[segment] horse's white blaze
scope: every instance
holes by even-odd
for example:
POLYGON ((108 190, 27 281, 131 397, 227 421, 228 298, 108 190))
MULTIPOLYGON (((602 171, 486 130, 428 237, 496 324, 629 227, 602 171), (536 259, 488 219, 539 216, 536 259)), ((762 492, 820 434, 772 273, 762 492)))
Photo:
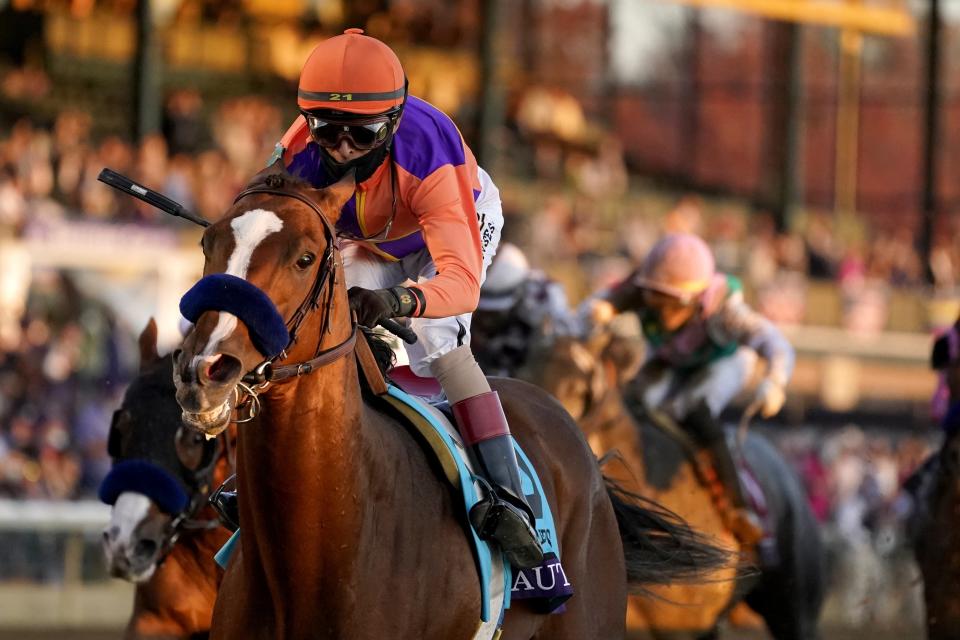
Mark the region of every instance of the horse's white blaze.
POLYGON ((220 311, 218 315, 218 322, 208 339, 208 343, 200 355, 195 356, 193 364, 194 367, 202 360, 214 354, 220 342, 230 336, 237 326, 238 319, 234 315, 224 311, 220 311))
MULTIPOLYGON (((233 219, 230 225, 234 232, 235 247, 228 261, 226 273, 240 278, 245 279, 253 253, 267 236, 282 229, 284 223, 274 212, 262 209, 253 209, 233 219)), ((207 344, 199 356, 195 357, 192 366, 196 367, 200 359, 210 356, 215 353, 220 343, 231 335, 237 325, 237 318, 232 314, 221 311, 218 316, 218 321, 208 340, 207 344)))
POLYGON ((151 505, 150 499, 142 494, 133 492, 123 492, 118 497, 111 512, 111 520, 108 528, 117 527, 117 536, 111 539, 111 551, 115 553, 119 550, 131 548, 135 545, 134 538, 134 533, 147 516, 151 505))
POLYGON ((274 212, 262 209, 256 209, 247 212, 231 220, 231 227, 234 231, 235 245, 234 251, 228 262, 226 273, 242 278, 245 278, 253 252, 267 236, 282 229, 283 223, 274 212))

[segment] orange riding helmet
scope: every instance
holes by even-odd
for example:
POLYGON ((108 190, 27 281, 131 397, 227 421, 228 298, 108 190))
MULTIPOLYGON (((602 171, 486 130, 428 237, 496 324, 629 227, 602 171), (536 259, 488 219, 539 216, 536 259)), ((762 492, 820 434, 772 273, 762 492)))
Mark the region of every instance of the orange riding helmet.
POLYGON ((375 38, 364 35, 362 29, 350 28, 342 34, 323 41, 314 48, 304 65, 300 76, 298 92, 298 105, 303 112, 332 111, 346 116, 389 115, 400 113, 406 98, 406 77, 398 57, 386 44, 375 38))

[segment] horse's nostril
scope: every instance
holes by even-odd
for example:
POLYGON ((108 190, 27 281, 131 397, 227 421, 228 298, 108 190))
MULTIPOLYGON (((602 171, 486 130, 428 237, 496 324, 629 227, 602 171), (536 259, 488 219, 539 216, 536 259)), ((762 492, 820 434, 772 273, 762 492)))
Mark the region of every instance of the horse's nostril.
POLYGON ((197 367, 199 368, 198 377, 202 380, 208 380, 215 383, 223 383, 231 381, 242 373, 242 364, 237 358, 224 354, 220 354, 213 362, 202 363, 197 367))
POLYGON ((115 525, 111 526, 103 531, 103 538, 104 542, 110 542, 118 536, 119 532, 119 528, 115 525))
POLYGON ((134 555, 141 557, 150 557, 157 551, 157 543, 151 540, 144 540, 146 539, 138 541, 134 550, 134 555))

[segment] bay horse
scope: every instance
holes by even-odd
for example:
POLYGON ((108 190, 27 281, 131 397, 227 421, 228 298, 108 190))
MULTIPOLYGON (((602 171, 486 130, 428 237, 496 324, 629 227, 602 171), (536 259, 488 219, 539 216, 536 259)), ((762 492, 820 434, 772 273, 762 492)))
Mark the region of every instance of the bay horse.
MULTIPOLYGON (((603 468, 624 487, 660 503, 726 548, 744 552, 725 524, 685 450, 675 439, 644 421, 642 425, 626 403, 621 388, 640 369, 642 350, 639 340, 617 337, 605 331, 586 340, 565 336, 539 341, 521 375, 553 393, 576 419, 597 456, 615 454, 617 459, 603 468)), ((776 547, 780 563, 753 576, 737 576, 730 567, 721 568, 701 584, 668 585, 654 590, 662 599, 631 598, 628 607, 628 629, 645 630, 654 636, 714 638, 721 618, 742 600, 762 616, 773 638, 806 640, 816 637, 816 625, 825 590, 824 557, 816 522, 799 482, 779 453, 762 437, 750 433, 744 443, 744 457, 764 491, 776 534, 776 547)))
MULTIPOLYGON (((453 640, 493 636, 493 628, 479 632, 480 589, 459 505, 422 448, 393 416, 378 412, 363 402, 354 352, 357 330, 351 316, 334 227, 341 208, 356 189, 351 174, 327 189, 313 189, 274 165, 257 175, 222 218, 207 228, 203 237, 204 275, 221 309, 201 310, 175 358, 174 376, 184 419, 210 435, 227 427, 234 407, 255 404, 260 409, 239 431, 237 470, 241 535, 222 582, 214 613, 211 638, 304 638, 453 640)), ((565 571, 576 592, 561 615, 542 615, 518 600, 505 614, 501 638, 570 640, 623 638, 627 588, 697 577, 730 559, 679 521, 645 503, 631 503, 608 486, 574 421, 552 397, 530 384, 508 379, 490 380, 499 393, 514 434, 537 469, 554 513, 565 571)))
POLYGON ((917 473, 930 476, 918 478, 922 486, 915 497, 921 509, 915 518, 917 529, 913 542, 914 552, 922 574, 927 633, 929 640, 943 640, 956 637, 960 626, 960 598, 956 589, 960 581, 960 464, 960 431, 957 427, 960 408, 960 319, 956 324, 935 343, 933 358, 934 366, 940 369, 948 395, 949 411, 945 418, 946 436, 942 447, 917 473))
POLYGON ((140 485, 143 475, 112 474, 103 486, 113 507, 110 521, 103 533, 103 546, 110 574, 137 583, 133 609, 123 637, 129 640, 196 639, 208 637, 221 571, 212 557, 231 534, 219 524, 213 511, 205 502, 211 488, 224 481, 232 469, 227 448, 218 442, 235 436, 235 428, 214 443, 181 423, 181 410, 175 399, 172 354, 160 358, 156 347, 157 327, 152 319, 140 336, 140 373, 127 390, 111 426, 109 448, 115 465, 126 462, 138 473, 145 462, 163 470, 181 485, 189 507, 181 512, 178 507, 162 508, 153 497, 154 491, 140 485))

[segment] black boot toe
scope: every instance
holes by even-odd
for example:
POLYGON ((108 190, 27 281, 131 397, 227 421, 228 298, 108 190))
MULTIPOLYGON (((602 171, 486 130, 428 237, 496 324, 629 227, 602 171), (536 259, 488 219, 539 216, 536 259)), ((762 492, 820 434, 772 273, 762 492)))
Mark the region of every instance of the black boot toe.
POLYGON ((475 505, 470 512, 471 523, 481 539, 494 541, 498 544, 511 565, 521 569, 539 566, 543 559, 543 551, 536 532, 523 512, 505 501, 488 498, 475 505))

